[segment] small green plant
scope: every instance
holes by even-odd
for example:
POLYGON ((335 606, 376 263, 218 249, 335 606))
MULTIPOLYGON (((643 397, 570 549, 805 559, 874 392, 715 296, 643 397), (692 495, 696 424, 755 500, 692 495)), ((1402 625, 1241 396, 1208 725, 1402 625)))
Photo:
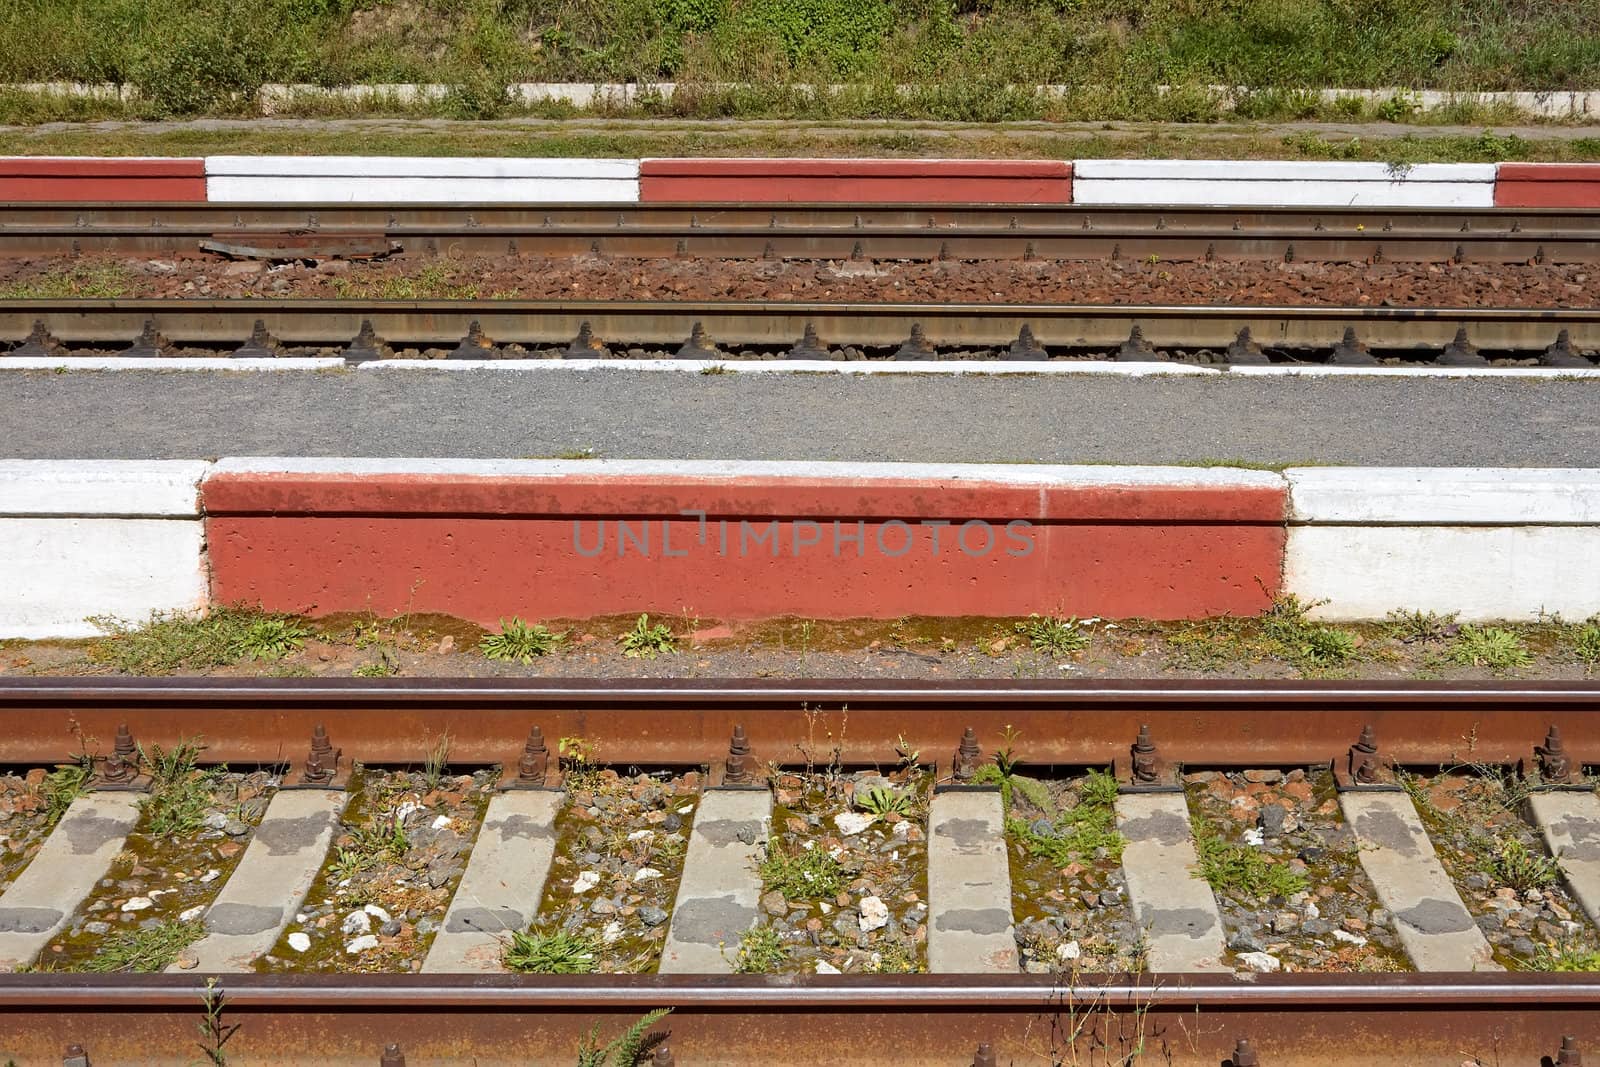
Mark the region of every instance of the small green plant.
POLYGON ((732 962, 735 973, 746 974, 760 974, 771 973, 788 958, 788 952, 778 932, 769 925, 757 925, 740 934, 739 945, 732 962))
POLYGON ((373 678, 390 677, 398 673, 398 668, 386 659, 376 661, 367 663, 357 666, 352 672, 353 677, 373 678))
POLYGON ((237 638, 232 649, 234 655, 254 660, 281 659, 301 649, 306 639, 311 636, 311 631, 293 618, 281 616, 270 616, 251 620, 237 638))
POLYGON ((74 969, 90 973, 157 973, 166 969, 184 949, 205 935, 204 923, 199 921, 183 922, 167 921, 146 929, 136 928, 114 931, 99 943, 94 953, 74 969))
POLYGON ((1196 811, 1191 820, 1199 861, 1199 872, 1215 891, 1251 901, 1262 901, 1271 897, 1286 898, 1307 888, 1307 878, 1291 870, 1286 864, 1273 862, 1256 848, 1228 843, 1209 820, 1196 811))
POLYGON ((649 614, 641 614, 633 628, 619 638, 625 656, 635 658, 652 658, 662 653, 673 653, 677 652, 674 636, 669 626, 665 624, 649 625, 649 614))
POLYGON ((151 792, 141 803, 146 832, 156 837, 187 836, 199 831, 208 812, 212 794, 224 769, 218 768, 202 772, 197 769, 197 760, 203 747, 197 739, 181 739, 170 751, 154 745, 148 755, 140 749, 140 761, 149 767, 152 775, 151 792))
POLYGON ((1451 660, 1463 666, 1484 667, 1498 673, 1528 666, 1533 660, 1522 638, 1515 632, 1505 628, 1464 624, 1461 628, 1450 650, 1451 660))
POLYGON ((1119 788, 1115 777, 1103 771, 1091 770, 1080 789, 1078 802, 1057 816, 1048 832, 1037 831, 1031 823, 1019 818, 1007 818, 1007 832, 1033 856, 1047 859, 1058 867, 1092 856, 1103 848, 1107 861, 1119 863, 1126 840, 1115 828, 1115 803, 1119 788))
POLYGON ((1002 733, 1002 743, 992 756, 992 762, 977 768, 971 781, 975 785, 998 785, 1001 794, 1003 810, 1009 812, 1015 795, 1019 794, 1036 807, 1047 812, 1051 810, 1049 794, 1043 782, 1017 773, 1022 761, 1015 753, 1015 744, 1020 734, 1008 723, 1002 733))
POLYGON ((864 811, 879 816, 893 813, 904 814, 911 808, 911 798, 909 794, 880 786, 868 790, 857 802, 864 811))
POLYGON ((565 633, 553 633, 541 624, 528 625, 518 617, 501 618, 501 633, 484 635, 480 643, 480 650, 486 658, 494 660, 519 660, 525 665, 530 664, 534 658, 548 654, 564 639, 565 633))
POLYGON ((598 1046, 600 1025, 595 1025, 580 1046, 578 1053, 577 1067, 643 1067, 652 1057, 653 1051, 667 1039, 667 1033, 647 1033, 650 1027, 670 1013, 671 1009, 655 1009, 642 1016, 623 1033, 602 1048, 598 1046))
POLYGON ((699 373, 703 376, 715 376, 728 375, 734 373, 730 368, 723 364, 710 364, 702 368, 699 373))
POLYGON ((546 933, 534 931, 514 932, 504 954, 504 962, 509 969, 523 973, 552 974, 588 974, 594 971, 598 948, 593 939, 586 935, 558 930, 546 933))
POLYGON ((1556 883, 1560 877, 1560 870, 1556 859, 1531 850, 1517 836, 1507 834, 1496 836, 1491 843, 1485 871, 1500 884, 1520 892, 1532 889, 1543 889, 1556 883))
POLYGON ((358 873, 373 869, 386 860, 398 860, 408 851, 410 844, 401 820, 396 816, 376 819, 364 826, 358 826, 350 830, 351 843, 336 848, 335 860, 331 868, 335 881, 341 881, 358 873))
POLYGON ((40 789, 45 803, 46 829, 54 828, 74 801, 86 792, 94 771, 92 758, 85 752, 73 762, 58 765, 56 769, 47 774, 40 789))
POLYGON ((205 989, 201 992, 204 1017, 197 1027, 201 1038, 199 1046, 207 1061, 215 1067, 225 1067, 227 1060, 225 1046, 243 1026, 239 1023, 229 1024, 224 1023, 225 994, 218 986, 216 976, 207 977, 205 989))
POLYGON ((1456 613, 1442 615, 1429 611, 1397 611, 1388 612, 1384 626, 1386 636, 1407 643, 1440 641, 1447 636, 1456 619, 1456 613))
POLYGON ((1015 630, 1027 640, 1034 651, 1044 654, 1062 656, 1082 651, 1090 642, 1090 635, 1078 619, 1047 616, 1030 615, 1028 619, 1016 624, 1015 630))
POLYGON ((1541 945, 1532 962, 1533 969, 1550 972, 1600 972, 1600 946, 1590 937, 1573 935, 1562 938, 1552 945, 1541 945))
POLYGON ((775 841, 769 844, 766 855, 759 864, 759 872, 767 889, 779 891, 786 899, 818 901, 831 899, 842 890, 848 879, 839 861, 822 848, 800 849, 790 852, 775 841))
POLYGON ((1305 631, 1298 645, 1298 657, 1303 663, 1315 667, 1326 667, 1343 665, 1353 658, 1358 647, 1355 635, 1346 630, 1324 626, 1310 627, 1305 631))
POLYGON ((1581 662, 1590 665, 1600 663, 1600 620, 1592 618, 1579 627, 1573 641, 1574 653, 1581 662))

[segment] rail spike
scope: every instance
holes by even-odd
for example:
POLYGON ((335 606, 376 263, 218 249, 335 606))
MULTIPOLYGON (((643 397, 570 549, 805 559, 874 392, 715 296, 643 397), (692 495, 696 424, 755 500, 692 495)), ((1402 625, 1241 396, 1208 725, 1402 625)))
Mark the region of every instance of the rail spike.
POLYGON ((314 727, 311 739, 309 752, 300 777, 301 783, 308 786, 331 786, 335 779, 342 750, 334 750, 324 725, 319 722, 314 727))
POLYGON ((1010 345, 1007 353, 1008 359, 1022 361, 1040 361, 1049 360, 1048 352, 1037 340, 1029 324, 1022 324, 1018 337, 1010 345))
POLYGON ((66 1046, 62 1061, 62 1067, 91 1067, 90 1060, 83 1045, 75 1043, 66 1046))
POLYGON ((826 360, 831 358, 827 348, 821 343, 813 323, 807 322, 804 327, 802 339, 785 355, 789 359, 812 360, 826 360))
POLYGON ((109 783, 121 784, 131 782, 138 774, 138 750, 128 725, 124 723, 118 726, 112 753, 104 761, 100 774, 101 779, 109 783))
POLYGON ((913 323, 908 340, 901 345, 894 355, 895 360, 924 360, 932 358, 936 352, 932 343, 927 339, 923 327, 920 323, 913 323))
POLYGON ((64 347, 59 340, 52 335, 42 320, 35 319, 31 331, 25 340, 8 354, 23 357, 53 357, 63 354, 64 347))
POLYGON ((1557 1057, 1553 1062, 1555 1067, 1582 1067, 1582 1054, 1574 1037, 1564 1035, 1557 1057))
POLYGON ((690 336, 684 345, 679 348, 676 354, 677 358, 686 359, 711 359, 718 358, 720 354, 708 337, 702 322, 696 320, 692 327, 690 336))
POLYGON ((379 1061, 379 1067, 406 1067, 406 1058, 399 1043, 387 1043, 384 1048, 379 1061))
POLYGON ((1567 328, 1561 328, 1555 343, 1545 349, 1539 361, 1543 366, 1592 368, 1592 363, 1578 352, 1571 343, 1570 332, 1567 328))
POLYGON ((563 358, 579 358, 584 359, 603 358, 609 354, 605 348, 594 336, 591 324, 588 320, 583 320, 580 325, 578 333, 563 354, 563 358))
POLYGON ((371 319, 363 319, 357 335, 343 353, 345 362, 358 364, 391 357, 393 353, 385 341, 376 334, 371 319))
POLYGON ((494 342, 485 335, 478 320, 471 320, 467 333, 454 350, 447 354, 446 359, 490 359, 498 357, 500 353, 494 342))
POLYGON ((1244 326, 1239 332, 1235 339, 1226 349, 1226 357, 1229 364, 1242 365, 1262 365, 1271 362, 1260 347, 1253 339, 1249 326, 1244 326))
POLYGON ((964 731, 952 760, 952 778, 958 782, 968 782, 975 776, 981 757, 981 751, 974 728, 969 726, 964 731))
POLYGON ((153 319, 146 319, 139 336, 130 347, 120 352, 119 356, 126 358, 162 358, 175 355, 171 342, 157 330, 153 319))
POLYGON ((1437 360, 1437 365, 1452 366, 1483 366, 1489 363, 1470 342, 1465 326, 1460 326, 1452 341, 1446 346, 1437 360))
POLYGON ((676 1060, 671 1050, 665 1043, 655 1049, 651 1061, 652 1067, 676 1067, 676 1060))
POLYGON ((255 319, 252 331, 247 341, 232 353, 232 358, 275 358, 282 355, 282 347, 278 339, 268 332, 262 319, 255 319))
POLYGON ((1113 355, 1113 359, 1120 361, 1137 361, 1141 362, 1162 361, 1166 358, 1161 354, 1144 338, 1141 327, 1136 323, 1132 327, 1128 338, 1113 355))
POLYGON ((1260 1061, 1249 1039, 1241 1038, 1236 1041, 1235 1049, 1229 1062, 1229 1067, 1260 1067, 1260 1061))
POLYGON ((1159 758, 1156 746, 1152 741, 1148 724, 1142 724, 1131 750, 1132 758, 1132 779, 1137 784, 1154 784, 1159 778, 1158 765, 1159 758))
POLYGON ((521 782, 544 784, 549 765, 549 753, 541 728, 537 725, 532 725, 521 756, 518 762, 518 778, 521 782))
POLYGON ((1543 743, 1534 747, 1535 764, 1539 776, 1545 783, 1562 785, 1577 784, 1578 779, 1573 762, 1565 748, 1558 726, 1553 724, 1548 727, 1543 743))
POLYGON ((1342 339, 1333 347, 1329 361, 1331 365, 1376 365, 1378 360, 1370 354, 1366 346, 1359 341, 1354 326, 1345 329, 1342 339))
POLYGON ((743 725, 735 725, 732 733, 723 781, 730 785, 748 785, 754 783, 753 762, 751 748, 743 725))
POLYGON ((998 1060, 992 1044, 985 1042, 977 1045, 971 1067, 998 1067, 998 1060))

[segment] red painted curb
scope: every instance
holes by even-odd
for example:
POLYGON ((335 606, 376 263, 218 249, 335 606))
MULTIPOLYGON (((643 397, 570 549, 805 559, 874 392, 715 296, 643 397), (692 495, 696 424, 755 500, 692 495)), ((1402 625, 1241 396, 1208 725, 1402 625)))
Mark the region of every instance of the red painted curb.
POLYGON ((654 159, 641 162, 640 195, 643 202, 703 201, 775 203, 786 202, 951 203, 1071 203, 1071 164, 1063 161, 1027 160, 654 159))
POLYGON ((1506 163, 1497 166, 1495 192, 1495 206, 1516 207, 1600 207, 1600 164, 1525 163, 1506 163))
POLYGON ((580 617, 652 610, 730 619, 800 616, 823 618, 1060 613, 1125 617, 1184 618, 1260 612, 1279 586, 1285 542, 1286 489, 1264 487, 951 484, 807 479, 570 478, 222 473, 203 484, 214 603, 248 602, 286 611, 440 612, 488 624, 509 613, 529 618, 580 617))
POLYGON ((203 159, 11 157, 0 159, 0 202, 54 202, 99 201, 138 202, 173 201, 197 202, 206 200, 203 159))

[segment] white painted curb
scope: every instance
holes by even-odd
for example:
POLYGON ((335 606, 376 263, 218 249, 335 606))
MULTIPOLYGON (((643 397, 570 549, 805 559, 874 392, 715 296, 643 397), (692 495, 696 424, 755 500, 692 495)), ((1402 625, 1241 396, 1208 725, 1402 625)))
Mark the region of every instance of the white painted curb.
POLYGON ((154 358, 105 356, 7 357, 0 353, 0 370, 105 371, 133 370, 154 371, 222 371, 255 372, 341 369, 348 366, 343 358, 335 357, 234 358, 188 357, 154 358))
POLYGON ((639 160, 481 157, 215 156, 204 159, 208 202, 370 202, 374 203, 635 202, 639 200, 639 160))
POLYGON ((191 610, 205 607, 208 590, 203 558, 203 527, 199 516, 198 485, 209 465, 202 461, 6 461, 0 465, 0 637, 35 638, 88 637, 101 631, 86 619, 103 614, 140 622, 153 612, 191 610))
POLYGON ((461 371, 546 372, 612 370, 694 373, 896 375, 1048 375, 1071 374, 1137 377, 1156 375, 1203 375, 1219 373, 1220 369, 1164 362, 963 360, 927 361, 740 360, 662 359, 375 360, 359 366, 364 370, 401 371, 461 371))
POLYGON ((1288 470, 1291 514, 1285 563, 1285 589, 1309 600, 1327 601, 1315 610, 1320 617, 1349 620, 1380 618, 1394 609, 1460 613, 1462 620, 1533 619, 1552 612, 1578 620, 1600 611, 1600 469, 1431 468, 1307 469, 1288 470))

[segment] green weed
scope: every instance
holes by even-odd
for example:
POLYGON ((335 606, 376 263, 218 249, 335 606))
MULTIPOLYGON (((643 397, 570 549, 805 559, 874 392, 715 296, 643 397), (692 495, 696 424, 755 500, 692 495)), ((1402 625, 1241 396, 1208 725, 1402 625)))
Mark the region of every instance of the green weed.
POLYGON ((400 819, 396 817, 374 819, 370 824, 349 829, 350 843, 336 847, 334 864, 330 867, 334 882, 342 881, 356 874, 376 868, 383 862, 397 860, 404 856, 409 847, 409 841, 400 819))
POLYGON ((1585 664, 1593 665, 1600 662, 1600 623, 1592 619, 1579 626, 1573 640, 1573 650, 1577 658, 1585 664))
POLYGON ((270 616, 251 620, 237 637, 231 649, 235 655, 253 660, 280 659, 300 650, 311 631, 292 618, 280 616, 270 616))
POLYGON ((1208 819, 1194 810, 1191 821, 1199 862, 1199 873, 1216 892, 1252 901, 1263 901, 1269 898, 1286 898, 1307 889, 1307 879, 1291 870, 1288 865, 1270 860, 1257 848, 1229 843, 1208 819))
POLYGON ((739 945, 732 962, 735 973, 746 974, 762 974, 771 973, 788 959, 788 952, 778 932, 769 926, 759 925, 744 931, 740 936, 739 945))
POLYGON ((625 656, 636 658, 653 658, 662 653, 673 653, 677 651, 674 636, 669 626, 665 624, 649 625, 649 615, 641 613, 633 629, 622 635, 619 639, 625 656))
POLYGON ((146 832, 155 837, 186 836, 199 832, 209 808, 213 792, 224 771, 222 767, 200 772, 196 765, 202 747, 197 739, 181 739, 170 751, 154 745, 147 756, 141 749, 140 761, 149 767, 152 777, 151 792, 141 803, 146 832))
POLYGON ((1091 637, 1082 624, 1075 618, 1062 619, 1057 617, 1030 615, 1028 619, 1016 624, 1016 632, 1024 636, 1033 650, 1040 653, 1058 656, 1063 656, 1078 652, 1087 647, 1091 637))
POLYGON ((867 791, 857 802, 864 811, 879 816, 893 813, 904 814, 912 807, 912 798, 906 793, 883 787, 876 787, 867 791))
POLYGON ((110 616, 98 616, 88 619, 108 635, 96 641, 88 651, 91 659, 128 674, 162 675, 184 670, 200 672, 245 658, 278 658, 300 648, 311 632, 294 617, 241 607, 219 607, 202 614, 156 612, 140 625, 110 616))
POLYGON ((449 734, 444 732, 426 757, 424 769, 424 780, 427 790, 431 792, 438 789, 448 772, 448 758, 451 742, 449 734))
POLYGON ((1465 624, 1461 628, 1450 650, 1451 659, 1462 666, 1485 667, 1497 674, 1531 665, 1532 657, 1521 637, 1514 631, 1499 627, 1465 624))
POLYGON ((993 754, 992 761, 977 768, 971 780, 974 785, 997 785, 1001 794, 1003 809, 1009 813, 1015 796, 1019 795, 1042 811, 1049 812, 1052 807, 1048 792, 1042 781, 1017 773, 1022 761, 1015 751, 1015 744, 1020 734, 1007 724, 1002 735, 1002 744, 993 754))
POLYGON ((1531 965, 1535 970, 1551 972, 1600 972, 1600 944, 1596 943, 1592 936, 1576 936, 1564 937, 1553 945, 1540 945, 1531 965))
POLYGON ((519 617, 501 618, 501 633, 484 635, 479 647, 484 657, 494 660, 518 660, 527 666, 536 657, 548 654, 566 637, 565 633, 553 633, 541 624, 526 625, 519 617))
POLYGON ((1107 773, 1093 769, 1084 781, 1076 804, 1057 815, 1049 832, 1038 832, 1028 821, 1018 818, 1007 818, 1007 831, 1033 856, 1047 859, 1057 867, 1090 858, 1103 849, 1109 862, 1119 862, 1126 839, 1115 829, 1115 804, 1118 788, 1115 778, 1107 773))
POLYGON ((1387 613, 1384 629, 1386 636, 1407 643, 1441 641, 1447 636, 1456 619, 1456 613, 1441 615, 1428 610, 1397 611, 1387 613))
POLYGON ((53 828, 64 815, 74 800, 85 793, 94 773, 92 758, 85 753, 73 762, 59 765, 45 777, 40 790, 45 803, 46 829, 53 828))
POLYGON ((577 1067, 643 1067, 652 1057, 653 1050, 667 1039, 666 1033, 648 1034, 649 1028, 669 1014, 672 1009, 655 1009, 645 1014, 625 1031, 602 1048, 599 1044, 599 1024, 595 1025, 580 1046, 578 1053, 577 1067))
POLYGON ((157 973, 166 969, 184 949, 206 934, 204 923, 199 921, 184 922, 166 921, 146 929, 138 927, 114 931, 101 941, 94 954, 76 965, 73 969, 91 973, 157 973))
POLYGON ((786 899, 816 901, 832 899, 849 880, 839 861, 821 848, 787 850, 776 841, 772 841, 759 865, 759 871, 766 889, 779 891, 786 899))
POLYGON ((1479 847, 1488 846, 1484 868, 1498 884, 1522 892, 1531 889, 1544 889, 1560 880, 1560 867, 1555 859, 1530 849, 1516 835, 1498 835, 1490 842, 1483 842, 1479 847))
POLYGON ((514 931, 503 956, 503 961, 509 969, 522 973, 551 974, 588 974, 594 971, 598 948, 593 939, 586 935, 557 930, 549 933, 514 931))

